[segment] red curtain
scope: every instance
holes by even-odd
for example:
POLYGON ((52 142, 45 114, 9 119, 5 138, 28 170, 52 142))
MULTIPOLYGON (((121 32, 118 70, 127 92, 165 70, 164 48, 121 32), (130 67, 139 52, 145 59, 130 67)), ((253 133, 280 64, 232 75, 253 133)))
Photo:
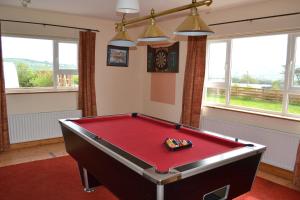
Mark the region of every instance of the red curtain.
POLYGON ((9 147, 10 142, 9 141, 8 125, 7 114, 6 98, 5 89, 4 71, 3 66, 2 51, 1 32, 1 22, 0 24, 0 152, 3 151, 7 150, 9 147))
POLYGON ((296 160, 294 171, 294 184, 299 187, 300 187, 300 143, 299 143, 297 155, 296 160))
POLYGON ((79 84, 78 103, 78 107, 82 112, 82 117, 91 116, 97 116, 96 94, 95 89, 95 47, 96 33, 89 31, 85 32, 80 32, 79 55, 79 84))
POLYGON ((206 44, 207 36, 198 36, 196 37, 189 37, 188 40, 187 58, 184 79, 184 84, 182 101, 182 105, 181 122, 182 124, 194 127, 199 127, 200 119, 201 105, 205 73, 206 44))

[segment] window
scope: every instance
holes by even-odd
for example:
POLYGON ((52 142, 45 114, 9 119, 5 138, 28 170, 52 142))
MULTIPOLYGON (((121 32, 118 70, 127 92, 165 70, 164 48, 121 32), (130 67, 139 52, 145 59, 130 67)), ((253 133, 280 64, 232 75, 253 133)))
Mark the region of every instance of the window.
POLYGON ((212 43, 209 45, 208 50, 208 64, 210 67, 208 68, 207 87, 206 92, 207 96, 206 101, 209 102, 219 104, 225 104, 226 101, 225 97, 227 96, 225 95, 226 89, 225 91, 226 83, 225 85, 226 80, 226 76, 227 56, 227 45, 228 45, 226 41, 217 41, 219 42, 212 43))
POLYGON ((292 114, 298 114, 299 116, 300 110, 300 95, 289 95, 289 99, 288 112, 292 114))
POLYGON ((297 37, 296 40, 295 53, 295 57, 294 61, 295 65, 294 70, 294 77, 293 84, 294 86, 298 86, 299 88, 300 84, 300 37, 297 37))
POLYGON ((207 91, 206 101, 212 103, 221 104, 225 104, 225 89, 215 88, 207 88, 207 89, 206 93, 207 91))
POLYGON ((231 88, 230 105, 240 106, 266 110, 280 112, 282 109, 282 92, 284 81, 285 67, 286 63, 287 41, 287 35, 276 35, 274 36, 267 36, 233 39, 232 41, 231 74, 231 88))
POLYGON ((226 50, 227 46, 226 42, 220 42, 216 43, 212 43, 209 47, 209 64, 210 68, 208 70, 208 80, 211 82, 225 82, 225 75, 226 55, 226 50))
POLYGON ((278 35, 270 35, 240 38, 236 38, 219 41, 209 41, 207 52, 207 72, 205 86, 206 88, 205 105, 216 105, 273 114, 300 117, 300 36, 296 34, 280 34, 278 35))
POLYGON ((47 39, 7 36, 2 36, 2 45, 4 65, 4 71, 5 83, 7 91, 14 90, 23 90, 28 89, 36 91, 38 89, 75 89, 78 85, 78 45, 76 41, 64 41, 47 39))
POLYGON ((58 87, 71 87, 78 86, 78 72, 77 68, 78 64, 78 59, 77 44, 75 43, 64 43, 60 42, 58 43, 59 55, 59 68, 57 76, 58 80, 58 87))
POLYGON ((300 115, 300 36, 295 35, 297 36, 293 37, 291 41, 292 41, 294 45, 295 46, 291 45, 292 46, 294 50, 291 54, 292 56, 291 57, 292 61, 289 63, 291 63, 293 80, 292 81, 292 86, 289 87, 288 96, 288 113, 293 114, 300 115))

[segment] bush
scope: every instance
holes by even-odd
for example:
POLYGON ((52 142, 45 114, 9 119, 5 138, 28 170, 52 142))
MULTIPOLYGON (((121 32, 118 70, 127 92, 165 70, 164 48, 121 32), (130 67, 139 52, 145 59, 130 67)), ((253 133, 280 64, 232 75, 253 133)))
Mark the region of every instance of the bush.
POLYGON ((79 76, 77 75, 73 75, 72 78, 72 82, 73 84, 78 86, 79 82, 79 76))
POLYGON ((20 87, 33 87, 33 83, 32 85, 31 80, 35 78, 36 75, 35 74, 29 67, 27 64, 23 63, 17 63, 17 71, 19 83, 20 87))
POLYGON ((280 90, 281 89, 281 85, 280 80, 276 80, 278 81, 273 81, 272 84, 272 89, 275 90, 280 90))
POLYGON ((17 71, 19 82, 20 87, 48 87, 53 86, 53 72, 49 70, 34 71, 31 69, 30 69, 28 65, 24 63, 17 63, 17 71))
POLYGON ((241 83, 253 84, 257 84, 258 82, 259 81, 255 78, 251 76, 247 73, 248 74, 245 74, 241 77, 240 82, 241 83))
POLYGON ((34 87, 49 87, 53 86, 53 75, 52 71, 39 71, 35 73, 37 74, 36 75, 35 78, 31 79, 30 82, 33 86, 34 87))
POLYGON ((297 79, 297 84, 300 84, 300 68, 298 65, 294 72, 295 75, 297 79))

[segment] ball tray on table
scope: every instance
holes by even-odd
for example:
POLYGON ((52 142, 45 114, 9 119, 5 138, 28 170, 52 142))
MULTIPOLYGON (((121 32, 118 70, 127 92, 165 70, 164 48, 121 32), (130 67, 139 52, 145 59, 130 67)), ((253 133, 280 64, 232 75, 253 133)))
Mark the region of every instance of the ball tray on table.
POLYGON ((164 143, 169 150, 172 151, 176 151, 192 147, 192 142, 188 140, 182 139, 167 138, 164 143))

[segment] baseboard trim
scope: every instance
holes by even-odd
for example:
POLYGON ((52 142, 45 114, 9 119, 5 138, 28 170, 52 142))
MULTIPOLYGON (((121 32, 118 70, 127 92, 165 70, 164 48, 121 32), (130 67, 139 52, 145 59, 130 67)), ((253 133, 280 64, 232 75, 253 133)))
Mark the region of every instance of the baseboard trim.
POLYGON ((272 165, 261 162, 259 168, 259 170, 276 176, 282 178, 286 179, 290 181, 293 181, 294 173, 291 171, 277 167, 276 167, 272 165))
POLYGON ((24 148, 40 146, 44 145, 60 143, 64 142, 63 137, 57 137, 59 138, 54 138, 41 140, 25 142, 21 143, 11 144, 9 150, 23 149, 24 148))

